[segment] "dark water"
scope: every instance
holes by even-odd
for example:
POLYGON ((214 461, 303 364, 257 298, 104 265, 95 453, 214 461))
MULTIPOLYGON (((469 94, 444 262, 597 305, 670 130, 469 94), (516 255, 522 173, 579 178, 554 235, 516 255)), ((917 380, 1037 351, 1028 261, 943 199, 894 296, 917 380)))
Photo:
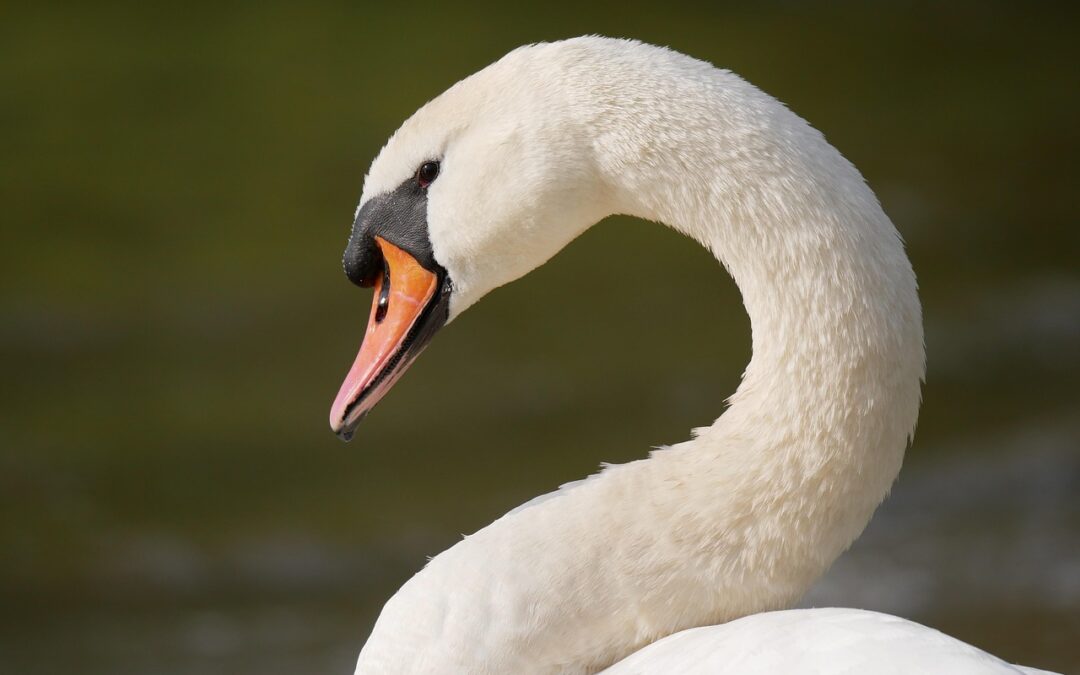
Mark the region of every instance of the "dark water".
POLYGON ((892 611, 937 626, 1011 660, 1080 673, 1080 274, 1076 198, 1078 150, 1075 10, 960 3, 944 10, 890 2, 868 7, 776 4, 685 9, 669 3, 539 7, 264 3, 187 7, 29 5, 9 11, 0 26, 0 334, 0 673, 342 673, 350 667, 382 602, 422 561, 520 502, 595 470, 600 461, 625 462, 715 419, 749 355, 748 327, 734 287, 706 253, 662 228, 618 218, 604 223, 528 278, 495 293, 447 329, 347 447, 325 429, 328 405, 358 345, 370 298, 344 281, 338 263, 365 168, 389 132, 421 102, 520 43, 592 32, 633 36, 674 47, 738 71, 806 117, 861 168, 908 242, 925 306, 929 370, 919 431, 900 482, 866 533, 805 601, 892 611))

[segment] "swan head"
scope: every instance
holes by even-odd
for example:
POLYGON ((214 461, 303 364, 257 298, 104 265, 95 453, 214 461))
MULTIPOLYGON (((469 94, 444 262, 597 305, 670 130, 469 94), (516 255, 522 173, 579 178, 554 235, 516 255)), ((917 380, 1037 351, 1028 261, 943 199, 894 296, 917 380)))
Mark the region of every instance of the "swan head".
POLYGON ((454 86, 416 112, 391 137, 369 169, 343 261, 346 274, 356 285, 376 287, 368 324, 359 353, 331 408, 330 424, 336 434, 348 441, 358 424, 404 372, 440 328, 493 289, 518 278, 542 264, 607 212, 604 186, 589 153, 590 140, 573 110, 575 103, 559 61, 567 51, 552 44, 523 47, 454 86))

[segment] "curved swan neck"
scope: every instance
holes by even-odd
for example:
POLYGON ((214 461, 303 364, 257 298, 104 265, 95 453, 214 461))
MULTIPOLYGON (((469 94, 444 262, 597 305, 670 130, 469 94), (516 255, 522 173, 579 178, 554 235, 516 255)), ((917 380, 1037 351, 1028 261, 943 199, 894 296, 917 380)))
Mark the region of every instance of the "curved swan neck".
MULTIPOLYGON (((861 531, 897 474, 917 413, 923 364, 921 316, 913 274, 898 235, 856 170, 814 130, 779 103, 730 73, 670 51, 633 43, 589 39, 529 49, 548 50, 567 106, 558 142, 584 155, 596 174, 596 205, 664 223, 707 246, 733 276, 743 295, 753 332, 753 357, 727 411, 692 440, 654 452, 649 459, 616 466, 517 509, 436 557, 388 602, 360 658, 357 672, 594 672, 659 638, 685 628, 715 623, 793 603, 861 531)), ((540 51, 513 54, 498 67, 525 67, 540 51)), ((546 235, 565 241, 566 230, 546 235)))
MULTIPOLYGON (((916 420, 924 365, 922 325, 915 279, 898 234, 858 171, 815 130, 783 105, 735 75, 671 52, 660 52, 669 62, 642 69, 629 86, 638 105, 628 107, 604 96, 616 88, 590 87, 579 112, 594 141, 595 160, 610 187, 615 211, 665 223, 709 248, 735 279, 751 321, 753 356, 729 409, 714 428, 736 434, 772 429, 777 449, 787 453, 820 452, 831 456, 846 450, 850 462, 867 457, 881 476, 871 489, 875 506, 899 469, 900 459, 916 420), (787 442, 790 437, 820 439, 817 445, 787 442), (689 77, 670 77, 675 64, 689 77)), ((629 97, 626 89, 618 88, 619 100, 629 97)))

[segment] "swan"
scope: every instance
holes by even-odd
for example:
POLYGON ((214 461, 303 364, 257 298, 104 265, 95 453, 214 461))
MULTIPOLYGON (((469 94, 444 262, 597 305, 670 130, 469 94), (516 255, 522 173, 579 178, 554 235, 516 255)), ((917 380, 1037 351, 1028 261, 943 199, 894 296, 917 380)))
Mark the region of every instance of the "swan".
MULTIPOLYGON (((651 452, 649 458, 613 466, 526 503, 435 557, 387 602, 359 656, 356 673, 911 673, 1030 673, 924 626, 872 612, 836 609, 787 610, 860 533, 894 481, 916 422, 924 372, 923 330, 915 277, 899 235, 857 170, 812 127, 777 101, 732 73, 676 52, 630 40, 587 37, 521 47, 425 104, 392 135, 368 171, 342 264, 350 280, 375 292, 361 349, 331 408, 330 426, 345 441, 440 329, 493 289, 533 271, 597 221, 615 213, 663 223, 706 246, 736 280, 752 325, 752 357, 737 390, 713 426, 694 430, 692 439, 651 452)), ((623 270, 627 285, 646 283, 655 271, 644 260, 640 270, 623 270)))

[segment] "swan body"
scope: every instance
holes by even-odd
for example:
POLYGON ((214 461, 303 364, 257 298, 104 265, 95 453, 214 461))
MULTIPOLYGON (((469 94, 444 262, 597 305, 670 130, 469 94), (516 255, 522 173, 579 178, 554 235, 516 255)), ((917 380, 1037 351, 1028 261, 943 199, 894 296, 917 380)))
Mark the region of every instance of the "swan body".
POLYGON ((649 675, 665 673, 684 675, 770 675, 800 673, 817 674, 842 673, 884 675, 911 675, 917 673, 945 673, 949 675, 1037 675, 1046 671, 1009 664, 972 646, 916 623, 894 616, 863 610, 828 608, 778 611, 752 615, 721 625, 684 630, 650 645, 604 671, 604 675, 649 675))
MULTIPOLYGON (((726 412, 687 441, 656 450, 646 459, 612 467, 521 506, 432 559, 388 601, 359 657, 356 673, 588 673, 614 666, 610 673, 769 672, 768 663, 800 664, 820 635, 837 635, 844 654, 836 669, 795 669, 786 672, 850 672, 845 664, 870 663, 881 647, 899 672, 945 650, 971 673, 1011 672, 991 657, 908 622, 852 610, 758 614, 791 606, 861 532, 897 475, 917 417, 924 366, 923 335, 915 278, 898 234, 858 171, 801 118, 736 75, 675 52, 632 41, 590 37, 520 48, 426 104, 391 137, 367 173, 345 266, 358 284, 385 273, 380 293, 394 312, 399 261, 406 260, 420 280, 408 334, 428 336, 490 291, 541 265, 584 230, 609 214, 628 214, 668 225, 710 249, 739 285, 752 326, 753 356, 726 412), (797 628, 802 639, 785 644, 785 626, 797 628), (721 670, 734 653, 742 668, 721 670), (880 637, 880 631, 903 634, 899 642, 880 637)), ((364 351, 386 331, 374 307, 365 344, 332 412, 331 425, 345 437, 418 352, 410 338, 384 338, 400 357, 364 351), (390 373, 372 374, 372 358, 390 373)), ((640 270, 624 271, 628 284, 646 283, 654 271, 645 260, 640 270)))

